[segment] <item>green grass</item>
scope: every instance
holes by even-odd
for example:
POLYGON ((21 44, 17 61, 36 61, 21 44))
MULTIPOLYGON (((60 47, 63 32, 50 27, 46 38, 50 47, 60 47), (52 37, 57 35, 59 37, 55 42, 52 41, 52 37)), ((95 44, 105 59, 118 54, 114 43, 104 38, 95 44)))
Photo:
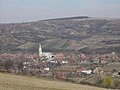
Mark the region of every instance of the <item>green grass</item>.
MULTIPOLYGON (((89 38, 83 39, 81 41, 77 40, 68 39, 58 38, 53 38, 46 40, 45 40, 41 42, 42 46, 42 48, 47 49, 51 48, 50 49, 70 50, 78 50, 82 49, 86 47, 86 48, 95 49, 108 48, 115 47, 119 47, 119 43, 117 44, 104 44, 106 43, 101 41, 105 41, 105 35, 94 35, 89 38)), ((26 42, 28 43, 23 44, 17 48, 32 50, 37 50, 38 48, 38 43, 30 42, 26 42)), ((114 36, 108 35, 106 39, 106 41, 117 40, 119 40, 120 36, 116 36, 118 37, 114 36)))
POLYGON ((55 39, 47 40, 42 42, 43 49, 44 48, 51 48, 64 49, 75 49, 76 50, 82 47, 84 45, 81 45, 79 41, 73 40, 63 39, 57 38, 55 39))
POLYGON ((38 44, 36 43, 30 42, 26 42, 26 43, 18 47, 18 48, 25 49, 29 49, 38 47, 38 44))
POLYGON ((77 84, 72 83, 68 82, 61 81, 55 80, 54 81, 52 80, 41 78, 29 77, 19 76, 7 74, 0 73, 0 90, 108 90, 106 89, 96 87, 88 86, 77 84))

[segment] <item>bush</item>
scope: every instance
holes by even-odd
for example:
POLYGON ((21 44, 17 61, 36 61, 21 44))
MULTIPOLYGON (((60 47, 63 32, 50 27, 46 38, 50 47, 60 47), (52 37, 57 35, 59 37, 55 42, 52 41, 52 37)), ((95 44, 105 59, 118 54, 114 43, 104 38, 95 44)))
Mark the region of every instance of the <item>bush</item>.
POLYGON ((99 85, 103 82, 103 78, 101 76, 97 76, 93 79, 95 80, 95 84, 99 85))
POLYGON ((110 86, 110 87, 113 86, 113 82, 114 83, 112 78, 108 76, 104 78, 103 81, 103 85, 107 87, 110 86))
POLYGON ((115 87, 119 87, 120 89, 120 80, 114 80, 114 85, 115 87))

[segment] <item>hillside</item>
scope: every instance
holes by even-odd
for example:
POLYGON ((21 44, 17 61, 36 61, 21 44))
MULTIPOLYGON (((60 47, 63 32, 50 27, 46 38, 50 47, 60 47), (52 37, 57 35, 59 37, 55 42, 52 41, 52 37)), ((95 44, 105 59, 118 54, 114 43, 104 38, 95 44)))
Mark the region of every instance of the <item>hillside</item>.
POLYGON ((48 20, 44 20, 33 22, 24 23, 4 24, 0 24, 0 51, 3 52, 12 52, 25 51, 36 52, 38 48, 38 43, 41 43, 44 49, 49 51, 54 50, 80 50, 85 53, 90 53, 94 51, 96 53, 106 53, 115 51, 116 52, 120 53, 120 19, 99 18, 83 17, 70 17, 68 18, 52 19, 48 20))
POLYGON ((88 86, 78 84, 68 83, 70 82, 57 81, 57 80, 55 81, 47 79, 38 78, 32 77, 26 77, 13 75, 0 73, 0 90, 89 90, 87 89, 92 90, 108 90, 106 89, 100 88, 88 86))

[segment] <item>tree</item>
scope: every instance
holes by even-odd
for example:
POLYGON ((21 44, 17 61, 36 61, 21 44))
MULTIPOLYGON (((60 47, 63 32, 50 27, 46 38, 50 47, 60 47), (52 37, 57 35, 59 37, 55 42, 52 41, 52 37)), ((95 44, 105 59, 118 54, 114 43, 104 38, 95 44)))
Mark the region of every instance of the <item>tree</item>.
POLYGON ((22 61, 17 63, 18 69, 19 74, 21 71, 23 74, 23 68, 24 66, 22 61))
POLYGON ((4 67, 7 71, 8 73, 9 71, 13 66, 13 61, 9 58, 8 58, 4 60, 4 67))
POLYGON ((112 73, 117 72, 117 71, 118 70, 114 69, 113 68, 112 73))

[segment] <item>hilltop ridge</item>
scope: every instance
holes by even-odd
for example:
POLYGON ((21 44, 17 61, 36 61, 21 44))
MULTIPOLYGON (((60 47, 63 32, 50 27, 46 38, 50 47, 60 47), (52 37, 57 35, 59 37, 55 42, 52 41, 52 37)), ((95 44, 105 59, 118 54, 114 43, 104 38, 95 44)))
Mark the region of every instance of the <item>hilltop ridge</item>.
POLYGON ((89 53, 92 51, 94 51, 96 53, 106 53, 115 51, 116 52, 120 53, 120 19, 100 18, 96 18, 84 16, 80 17, 74 17, 60 18, 56 19, 42 20, 34 22, 7 24, 0 24, 0 49, 1 53, 8 52, 17 52, 21 51, 36 52, 36 51, 38 48, 38 43, 41 43, 43 47, 43 49, 50 51, 65 50, 79 50, 85 53, 89 53))

